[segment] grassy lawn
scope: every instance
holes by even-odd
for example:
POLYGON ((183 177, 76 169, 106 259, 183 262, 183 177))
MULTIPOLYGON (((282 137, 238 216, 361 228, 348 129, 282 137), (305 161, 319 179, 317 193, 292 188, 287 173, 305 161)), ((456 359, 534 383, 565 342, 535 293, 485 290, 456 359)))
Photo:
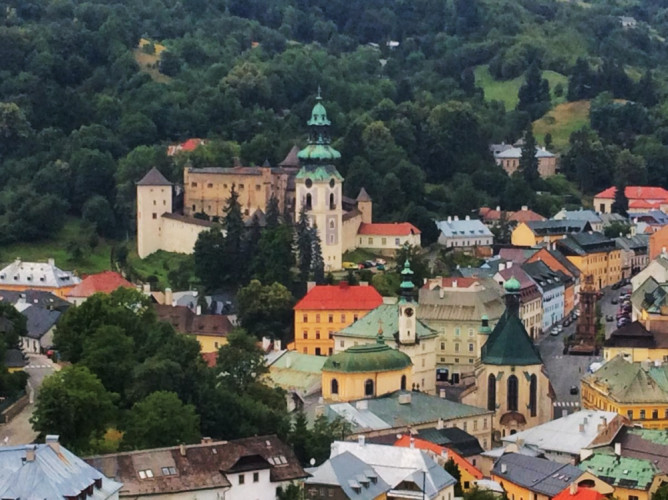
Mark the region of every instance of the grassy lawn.
POLYGON ((159 72, 158 67, 160 56, 155 54, 149 54, 138 48, 133 50, 133 55, 140 68, 140 70, 150 75, 150 76, 155 82, 167 84, 171 82, 171 78, 159 72))
POLYGON ((61 231, 54 237, 50 239, 36 242, 22 243, 0 246, 0 261, 3 267, 18 257, 25 261, 46 261, 50 258, 54 258, 57 266, 66 270, 74 270, 80 274, 88 274, 110 269, 110 261, 111 249, 114 243, 100 238, 99 243, 94 250, 85 249, 82 258, 74 262, 66 248, 68 242, 81 237, 80 220, 70 217, 61 231))
POLYGON ((359 263, 363 262, 367 260, 375 260, 377 256, 371 250, 357 248, 357 249, 349 251, 344 253, 342 262, 350 262, 359 263))
MULTIPOLYGON (((495 80, 489 72, 487 65, 477 66, 474 72, 475 74, 476 85, 484 90, 485 100, 498 100, 504 103, 506 110, 511 110, 515 108, 518 102, 517 94, 525 78, 524 75, 518 77, 510 80, 502 81, 495 80)), ((567 88, 567 77, 559 73, 549 70, 543 72, 543 77, 549 81, 551 92, 559 82, 564 88, 564 94, 567 88)), ((552 94, 552 99, 553 103, 557 104, 564 101, 564 97, 557 97, 552 94)))
POLYGON ((193 259, 193 255, 189 255, 167 252, 161 250, 150 255, 144 259, 139 258, 136 251, 136 243, 133 241, 128 243, 128 247, 129 251, 128 260, 134 270, 145 280, 150 276, 155 276, 158 280, 158 288, 163 289, 170 286, 168 278, 168 273, 172 270, 177 269, 181 263, 193 259))
POLYGON ((558 152, 562 151, 568 146, 570 134, 588 124, 589 120, 589 115, 590 101, 583 100, 563 103, 557 106, 540 119, 533 123, 533 131, 539 143, 543 143, 545 134, 549 132, 552 136, 553 149, 558 152))

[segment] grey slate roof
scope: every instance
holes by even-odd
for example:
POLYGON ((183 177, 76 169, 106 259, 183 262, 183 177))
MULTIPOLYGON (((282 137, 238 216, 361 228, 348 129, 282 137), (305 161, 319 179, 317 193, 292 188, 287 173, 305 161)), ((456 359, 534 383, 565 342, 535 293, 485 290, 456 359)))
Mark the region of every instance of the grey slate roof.
POLYGON ((87 497, 93 500, 104 500, 114 497, 122 485, 106 477, 65 448, 59 445, 56 438, 54 445, 44 444, 0 447, 0 498, 16 500, 22 499, 61 500, 66 497, 76 497, 93 484, 93 493, 87 497), (26 461, 27 451, 34 447, 35 460, 26 461), (101 487, 94 486, 96 481, 101 482, 101 487))
POLYGON ((453 450, 463 457, 468 457, 481 454, 484 451, 477 438, 463 430, 456 427, 450 427, 441 429, 433 428, 421 429, 417 431, 419 438, 453 450))
POLYGON ((444 236, 449 238, 470 237, 493 237, 493 234, 488 227, 484 225, 481 221, 476 219, 463 220, 444 220, 435 222, 440 232, 442 232, 444 236))
POLYGON ((24 262, 17 258, 15 261, 0 270, 0 288, 3 284, 15 286, 60 288, 79 284, 82 280, 71 272, 62 270, 55 266, 54 261, 50 259, 48 262, 24 262))
POLYGON ((21 368, 25 366, 28 362, 24 355, 20 349, 7 349, 5 353, 4 365, 8 368, 21 368))
POLYGON ((34 339, 39 339, 51 329, 57 322, 61 315, 60 311, 46 309, 32 305, 20 312, 27 318, 27 336, 34 339))
POLYGON ((390 490, 390 486, 386 483, 372 467, 348 451, 329 459, 318 467, 306 470, 312 475, 305 480, 305 489, 308 490, 309 485, 319 485, 340 486, 348 498, 352 500, 372 500, 390 490))
POLYGON ((548 235, 574 233, 579 233, 585 231, 591 231, 591 226, 588 221, 582 220, 568 220, 563 220, 527 221, 526 225, 531 229, 534 234, 542 236, 548 235))
POLYGON ((602 222, 601 218, 597 213, 592 210, 587 210, 581 209, 579 210, 562 210, 556 214, 553 220, 582 220, 587 221, 591 223, 598 223, 602 222))
POLYGON ((148 186, 170 186, 173 184, 166 179, 156 167, 153 167, 143 178, 136 183, 137 185, 148 186))
POLYGON ((557 463, 546 459, 533 457, 515 453, 509 453, 501 456, 496 462, 492 470, 493 474, 534 492, 552 497, 556 495, 562 491, 583 474, 583 471, 573 465, 557 463), (502 465, 506 465, 506 473, 502 472, 502 465))
POLYGON ((50 292, 42 290, 28 289, 23 291, 0 289, 0 302, 8 303, 13 305, 20 309, 22 303, 36 306, 48 309, 54 309, 63 312, 73 305, 72 304, 50 292))
POLYGON ((583 256, 589 253, 604 252, 608 252, 616 248, 616 244, 614 240, 609 238, 598 232, 581 232, 583 233, 570 234, 564 238, 557 241, 556 244, 564 255, 574 255, 583 256))
POLYGON ((522 264, 522 267, 539 286, 544 291, 542 292, 565 286, 560 275, 551 270, 543 261, 537 261, 535 262, 522 264))

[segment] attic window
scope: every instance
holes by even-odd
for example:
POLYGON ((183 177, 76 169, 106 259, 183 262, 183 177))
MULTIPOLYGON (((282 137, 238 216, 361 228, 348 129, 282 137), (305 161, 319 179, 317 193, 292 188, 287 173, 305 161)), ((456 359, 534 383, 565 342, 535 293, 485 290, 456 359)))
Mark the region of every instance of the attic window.
POLYGON ((153 473, 151 469, 144 469, 146 470, 142 470, 138 471, 139 476, 141 480, 142 479, 153 478, 153 473))
POLYGON ((27 280, 30 281, 32 281, 32 277, 31 276, 27 276, 27 280))
POLYGON ((279 456, 271 457, 267 460, 273 465, 277 465, 275 466, 281 465, 285 465, 288 463, 285 457, 286 456, 281 455, 279 456))
POLYGON ((172 475, 176 475, 176 471, 175 467, 168 466, 170 467, 162 467, 161 469, 164 476, 172 475))
POLYGON ((40 277, 40 281, 44 282, 45 281, 45 277, 40 277))

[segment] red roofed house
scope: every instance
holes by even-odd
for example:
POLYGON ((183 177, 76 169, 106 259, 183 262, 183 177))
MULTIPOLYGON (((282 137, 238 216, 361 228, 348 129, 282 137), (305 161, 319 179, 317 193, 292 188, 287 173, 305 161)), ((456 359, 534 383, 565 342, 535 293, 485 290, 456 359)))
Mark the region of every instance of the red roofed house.
MULTIPOLYGON (((660 210, 664 206, 668 206, 668 191, 660 187, 638 186, 627 186, 625 189, 625 194, 629 202, 629 212, 637 211, 644 212, 648 210, 660 210)), ((611 213, 616 191, 616 187, 613 186, 599 193, 594 196, 594 209, 602 213, 611 213)))
POLYGON ((66 299, 75 305, 79 305, 84 302, 87 298, 96 293, 103 293, 108 294, 121 287, 130 288, 136 288, 133 284, 122 277, 119 273, 111 271, 106 271, 99 273, 86 276, 81 282, 70 290, 66 295, 66 299))
POLYGON ((412 224, 407 222, 402 223, 362 223, 359 227, 357 235, 357 247, 375 249, 396 251, 400 249, 405 245, 416 246, 421 246, 421 231, 412 224))
POLYGON ((475 487, 475 481, 483 478, 484 473, 459 454, 452 450, 422 439, 414 438, 409 435, 403 435, 400 439, 395 442, 394 446, 401 447, 410 447, 425 450, 431 454, 434 459, 441 465, 452 459, 459 469, 460 475, 460 483, 464 492, 468 491, 475 487))
POLYGON ((481 207, 479 210, 479 215, 482 221, 489 226, 499 224, 504 216, 505 217, 505 221, 512 224, 531 221, 542 221, 547 220, 543 216, 531 210, 526 206, 522 206, 521 210, 517 211, 502 211, 498 205, 495 209, 487 207, 481 207))
POLYGON ((593 488, 581 487, 574 483, 573 483, 566 488, 551 500, 605 500, 607 497, 593 488))
POLYGON ((302 353, 320 355, 332 355, 334 348, 333 333, 342 329, 364 316, 370 311, 383 303, 383 297, 372 287, 367 285, 349 286, 346 282, 342 282, 337 285, 329 285, 313 286, 307 293, 294 307, 295 314, 294 318, 295 336, 294 349, 302 353))
POLYGON ((179 144, 169 146, 167 152, 167 156, 173 156, 176 154, 183 152, 189 152, 194 151, 198 147, 205 144, 205 142, 203 139, 195 138, 190 138, 184 142, 179 144))

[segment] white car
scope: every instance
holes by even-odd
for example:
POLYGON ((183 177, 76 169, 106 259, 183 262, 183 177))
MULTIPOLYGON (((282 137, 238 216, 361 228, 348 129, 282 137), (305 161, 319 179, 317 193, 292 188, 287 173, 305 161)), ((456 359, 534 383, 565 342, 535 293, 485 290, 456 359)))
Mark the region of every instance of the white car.
POLYGON ((560 331, 558 327, 553 327, 550 333, 551 336, 555 336, 559 335, 560 331))

